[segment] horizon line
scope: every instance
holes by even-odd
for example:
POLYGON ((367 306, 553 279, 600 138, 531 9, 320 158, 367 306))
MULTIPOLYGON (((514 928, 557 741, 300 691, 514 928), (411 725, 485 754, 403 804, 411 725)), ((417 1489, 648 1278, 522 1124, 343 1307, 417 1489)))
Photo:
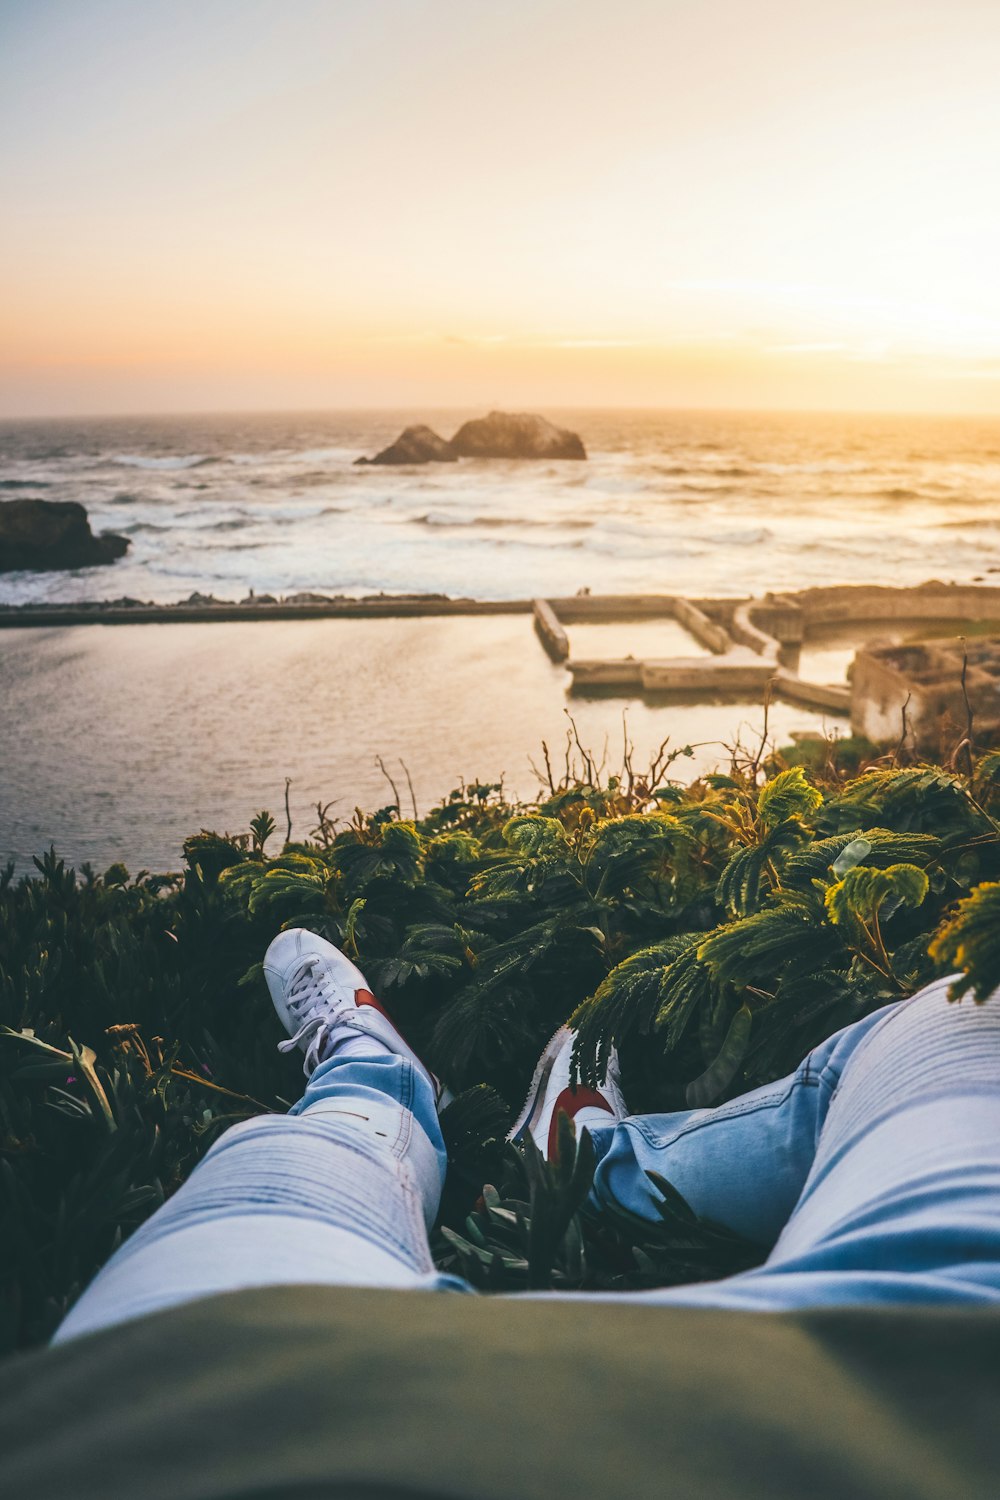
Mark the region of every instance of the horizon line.
POLYGON ((611 413, 696 415, 719 414, 754 416, 784 416, 885 417, 965 421, 1000 421, 1000 412, 993 410, 965 411, 886 407, 855 408, 834 406, 748 406, 731 404, 697 405, 567 404, 532 403, 531 407, 502 406, 486 403, 452 404, 398 404, 349 406, 331 405, 247 406, 192 409, 167 407, 158 410, 0 413, 0 424, 31 422, 110 421, 172 419, 202 419, 257 416, 312 416, 426 413, 451 413, 485 409, 489 411, 544 411, 570 413, 611 413))

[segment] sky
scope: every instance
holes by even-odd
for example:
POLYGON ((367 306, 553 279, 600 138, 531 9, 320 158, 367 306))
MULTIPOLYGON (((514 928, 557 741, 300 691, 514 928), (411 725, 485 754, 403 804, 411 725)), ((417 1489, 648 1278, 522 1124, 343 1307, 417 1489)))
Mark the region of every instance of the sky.
POLYGON ((1000 413, 1000 3, 996 0, 360 0, 0 0, 0 415, 367 407, 716 407, 1000 413))

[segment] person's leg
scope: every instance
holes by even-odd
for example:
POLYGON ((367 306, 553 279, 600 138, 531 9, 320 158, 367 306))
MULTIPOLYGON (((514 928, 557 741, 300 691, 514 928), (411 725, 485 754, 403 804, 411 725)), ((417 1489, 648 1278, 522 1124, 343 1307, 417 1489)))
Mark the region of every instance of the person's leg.
POLYGON ((1000 991, 983 1004, 947 1001, 948 979, 929 986, 890 1015, 846 1068, 830 1107, 805 1187, 766 1264, 753 1273, 752 1295, 781 1298, 785 1306, 835 1304, 850 1301, 912 1302, 1000 1302, 1000 991))
POLYGON ((794 1073, 718 1107, 643 1116, 626 1116, 618 1084, 616 1058, 600 1091, 607 1095, 604 1115, 589 1107, 574 1108, 563 1086, 562 1073, 568 1073, 570 1036, 548 1082, 549 1107, 536 1101, 535 1116, 543 1126, 531 1131, 544 1154, 550 1153, 555 1111, 569 1109, 590 1133, 598 1156, 591 1207, 620 1207, 655 1222, 657 1193, 646 1173, 654 1172, 668 1179, 701 1218, 712 1219, 770 1248, 784 1227, 806 1181, 833 1093, 847 1064, 863 1041, 897 1008, 889 1006, 833 1035, 810 1053, 794 1073))
MULTIPOLYGON (((175 1195, 122 1246, 74 1306, 55 1335, 56 1342, 219 1292, 278 1283, 467 1289, 461 1281, 434 1272, 426 1232, 436 1214, 447 1161, 437 1118, 435 1082, 405 1046, 393 1051, 395 1030, 375 1012, 361 1020, 331 1013, 322 996, 311 1010, 324 1026, 306 1025, 302 1038, 309 1080, 303 1098, 287 1116, 268 1116, 242 1123, 224 1134, 175 1195)), ((285 1024, 298 1022, 307 1007, 293 1005, 285 1024)), ((287 991, 294 960, 282 981, 287 991)))
POLYGON ((627 1159, 636 1121, 607 1132, 611 1143, 602 1160, 604 1195, 620 1184, 639 1201, 635 1174, 642 1159, 679 1188, 700 1212, 736 1227, 773 1224, 753 1209, 756 1194, 770 1199, 774 1180, 790 1195, 798 1172, 806 1168, 776 1243, 763 1266, 725 1280, 625 1296, 659 1304, 770 1311, 848 1304, 1000 1302, 1000 991, 983 1005, 948 1003, 946 978, 877 1016, 857 1040, 852 1027, 823 1047, 830 1084, 805 1093, 796 1073, 768 1107, 760 1090, 744 1115, 725 1105, 716 1130, 701 1126, 675 1135, 659 1126, 639 1138, 639 1152, 627 1159), (607 1168, 612 1151, 620 1148, 617 1175, 607 1168), (854 1040, 845 1061, 840 1048, 854 1040))

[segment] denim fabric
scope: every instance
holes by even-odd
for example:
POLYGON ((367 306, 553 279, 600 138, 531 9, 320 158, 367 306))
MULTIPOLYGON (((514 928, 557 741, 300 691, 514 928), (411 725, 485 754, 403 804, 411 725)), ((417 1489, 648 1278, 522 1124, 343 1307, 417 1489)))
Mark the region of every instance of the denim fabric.
POLYGON ((437 1120, 433 1089, 425 1074, 405 1058, 384 1053, 368 1058, 331 1058, 315 1069, 303 1097, 288 1117, 266 1116, 235 1125, 218 1140, 179 1191, 119 1249, 69 1313, 54 1338, 56 1342, 215 1293, 262 1285, 325 1284, 463 1289, 465 1284, 434 1272, 425 1227, 434 1220, 444 1179, 446 1155, 437 1120))
POLYGON ((940 1304, 1000 1302, 1000 993, 983 1005, 948 1002, 947 978, 843 1031, 812 1053, 791 1078, 719 1109, 629 1122, 603 1132, 596 1198, 652 1212, 644 1171, 655 1170, 679 1188, 698 1213, 774 1244, 762 1267, 722 1281, 639 1294, 658 1303, 770 1311, 858 1303, 940 1304))
POLYGON ((342 1126, 342 1139, 356 1148, 363 1142, 375 1147, 375 1159, 381 1161, 386 1154, 404 1166, 420 1203, 427 1227, 434 1222, 447 1168, 447 1155, 440 1129, 433 1085, 425 1072, 401 1056, 386 1052, 369 1058, 332 1056, 318 1066, 309 1079, 303 1098, 291 1108, 288 1116, 342 1126))
MULTIPOLYGON (((597 1208, 614 1203, 655 1218, 650 1169, 674 1183, 698 1213, 756 1238, 769 1253, 760 1268, 721 1281, 640 1293, 607 1294, 614 1300, 766 1311, 853 1304, 1000 1302, 1000 993, 981 1006, 949 1003, 944 980, 841 1031, 813 1051, 792 1076, 716 1109, 630 1119, 592 1132, 600 1157, 591 1201, 597 1208)), ((298 1283, 470 1290, 461 1279, 434 1274, 425 1230, 436 1214, 446 1163, 430 1080, 408 1060, 384 1053, 367 1058, 333 1056, 318 1067, 290 1117, 270 1116, 241 1124, 223 1135, 181 1189, 120 1249, 77 1303, 56 1335, 56 1341, 216 1293, 248 1287, 298 1283)))
POLYGON ((794 1073, 718 1107, 629 1118, 620 1124, 593 1128, 590 1132, 599 1159, 591 1199, 593 1207, 614 1203, 655 1222, 656 1192, 645 1173, 652 1170, 667 1178, 701 1216, 721 1223, 770 1248, 787 1222, 811 1170, 832 1097, 847 1064, 865 1038, 897 1009, 893 1004, 837 1032, 809 1054, 794 1073))

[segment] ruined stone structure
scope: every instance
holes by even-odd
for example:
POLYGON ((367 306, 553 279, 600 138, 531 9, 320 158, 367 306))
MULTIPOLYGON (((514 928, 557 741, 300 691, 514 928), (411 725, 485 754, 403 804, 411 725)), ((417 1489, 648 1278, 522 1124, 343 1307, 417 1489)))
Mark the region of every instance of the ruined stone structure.
MULTIPOLYGON (((966 717, 961 685, 962 651, 956 645, 870 646, 858 651, 848 684, 808 682, 788 665, 789 654, 823 628, 848 625, 862 631, 875 625, 939 628, 946 621, 960 634, 964 623, 997 622, 1000 633, 1000 588, 932 582, 913 588, 841 586, 738 600, 693 600, 670 596, 585 596, 534 602, 537 629, 553 660, 565 662, 575 686, 694 694, 759 695, 768 685, 776 695, 815 710, 851 717, 853 729, 876 741, 900 736, 903 703, 912 695, 908 719, 914 734, 929 735, 944 715, 963 725, 966 717), (574 621, 673 617, 712 654, 706 657, 573 659, 564 626, 574 621)), ((1000 720, 1000 695, 990 674, 995 643, 980 636, 968 646, 968 679, 978 733, 985 737, 1000 720)), ((1000 642, 994 651, 1000 664, 1000 642)))
POLYGON ((133 599, 59 605, 0 606, 0 627, 411 615, 460 615, 533 612, 536 630, 550 658, 569 672, 574 688, 669 693, 689 698, 722 696, 758 700, 765 691, 815 710, 850 718, 855 731, 877 741, 899 738, 903 706, 909 696, 907 719, 918 744, 936 752, 933 738, 943 718, 962 728, 967 716, 961 684, 963 649, 956 639, 969 627, 967 686, 979 740, 1000 732, 1000 587, 930 583, 913 588, 842 586, 738 599, 693 599, 670 595, 576 595, 568 598, 479 600, 433 595, 380 595, 361 598, 307 594, 278 599, 253 595, 239 603, 195 596, 179 605, 146 604, 133 599), (567 626, 582 622, 651 620, 674 619, 708 654, 670 657, 573 658, 567 626), (858 648, 849 684, 807 681, 795 669, 798 648, 830 626, 856 631, 858 648), (912 637, 904 645, 874 640, 880 627, 912 637), (921 629, 952 640, 920 641, 921 629))
POLYGON ((863 648, 856 654, 851 675, 851 730, 877 742, 901 736, 905 709, 907 730, 914 745, 930 753, 937 753, 943 741, 954 741, 972 713, 976 738, 992 739, 1000 733, 1000 637, 976 638, 963 645, 947 642, 863 648), (966 669, 963 692, 963 662, 966 669))

